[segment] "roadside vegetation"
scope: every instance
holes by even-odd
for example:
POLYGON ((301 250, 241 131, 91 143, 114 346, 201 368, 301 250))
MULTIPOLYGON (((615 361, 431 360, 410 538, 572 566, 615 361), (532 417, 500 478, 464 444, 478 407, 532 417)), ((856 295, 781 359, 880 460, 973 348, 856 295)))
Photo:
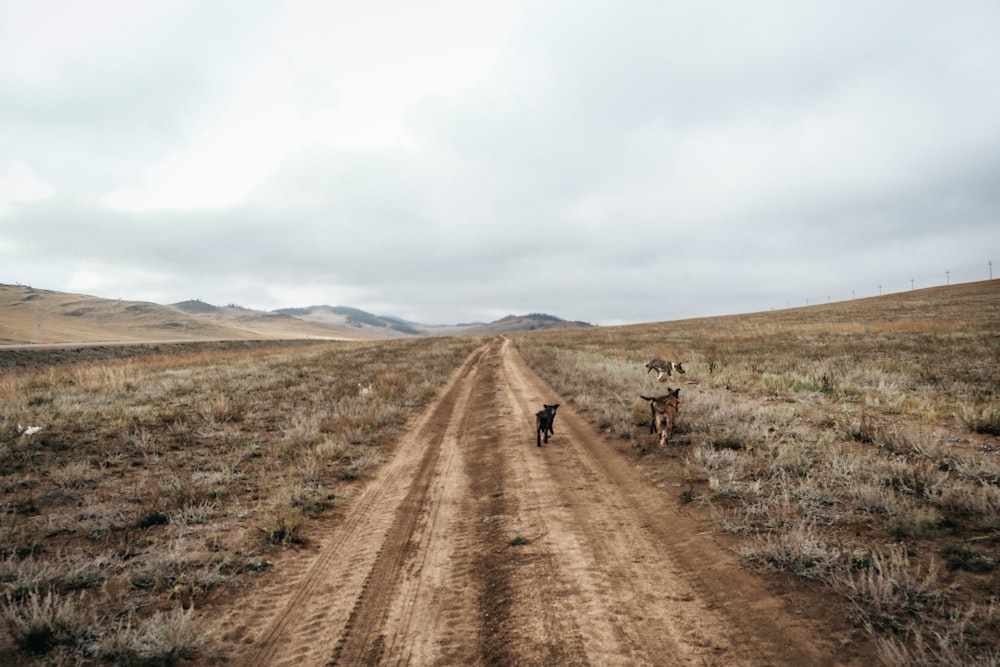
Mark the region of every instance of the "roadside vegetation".
POLYGON ((0 367, 0 664, 102 664, 167 665, 191 657, 212 658, 212 651, 196 628, 196 609, 263 575, 279 551, 308 543, 311 529, 330 519, 388 453, 412 414, 420 410, 479 341, 472 337, 352 343, 193 344, 111 349, 103 360, 92 349, 74 360, 72 351, 5 352, 9 360, 0 367))
POLYGON ((776 312, 625 327, 568 330, 511 335, 525 358, 559 393, 632 456, 656 480, 708 520, 747 566, 824 589, 840 600, 857 629, 856 640, 872 640, 886 665, 1000 665, 1000 438, 1000 280, 864 300, 776 312), (680 387, 681 406, 673 437, 663 450, 649 432, 649 408, 638 396, 669 387, 680 387), (652 357, 675 353, 688 372, 661 383, 642 365, 652 357))

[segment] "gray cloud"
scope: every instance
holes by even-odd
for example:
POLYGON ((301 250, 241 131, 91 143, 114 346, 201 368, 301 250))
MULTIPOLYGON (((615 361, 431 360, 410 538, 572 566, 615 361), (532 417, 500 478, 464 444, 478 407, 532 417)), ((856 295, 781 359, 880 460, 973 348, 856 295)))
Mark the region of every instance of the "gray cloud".
MULTIPOLYGON (((355 62, 308 31, 287 42, 287 25, 338 29, 336 10, 316 7, 307 19, 279 14, 265 6, 221 12, 198 8, 146 25, 145 32, 105 47, 88 47, 53 66, 59 76, 37 79, 0 67, 0 281, 166 302, 192 298, 264 308, 325 303, 350 305, 430 323, 478 320, 534 310, 607 325, 759 310, 909 289, 951 282, 982 279, 999 244, 997 179, 1000 174, 1000 47, 993 34, 1000 12, 993 2, 963 3, 961 10, 932 2, 844 3, 636 3, 528 2, 514 19, 492 64, 461 85, 433 84, 435 70, 414 67, 433 40, 407 42, 405 51, 391 53, 405 26, 349 16, 370 29, 357 40, 367 50, 355 62), (2 189, 15 164, 25 165, 52 192, 24 201, 2 189), (374 44, 388 53, 371 78, 388 83, 358 92, 374 44), (112 207, 114 192, 145 196, 160 194, 149 207, 112 207), (205 188, 190 204, 163 205, 194 188, 205 188), (347 144, 377 132, 386 139, 359 148, 347 144), (411 74, 428 79, 423 93, 409 93, 411 74), (398 113, 398 135, 387 136, 391 107, 398 113), (391 80, 393 62, 408 76, 391 80)), ((419 25, 426 31, 452 15, 446 7, 419 25)))

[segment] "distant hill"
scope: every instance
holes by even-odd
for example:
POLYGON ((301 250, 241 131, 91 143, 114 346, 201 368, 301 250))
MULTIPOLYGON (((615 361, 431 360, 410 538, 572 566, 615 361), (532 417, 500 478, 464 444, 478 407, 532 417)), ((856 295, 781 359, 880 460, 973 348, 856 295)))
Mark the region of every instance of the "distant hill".
POLYGON ((356 308, 337 306, 320 305, 307 307, 279 309, 273 312, 298 318, 303 320, 322 323, 356 331, 376 337, 415 336, 428 335, 428 328, 394 317, 378 316, 356 308))
POLYGON ((439 336, 466 334, 494 334, 592 325, 581 322, 571 322, 547 314, 512 315, 492 323, 461 325, 425 325, 409 322, 397 317, 374 315, 360 309, 342 306, 314 306, 263 312, 235 305, 217 306, 195 299, 167 305, 58 292, 19 285, 0 285, 0 345, 39 343, 147 342, 151 341, 295 339, 316 338, 356 340, 395 337, 439 336))
MULTIPOLYGON (((231 305, 221 307, 194 300, 167 305, 59 292, 20 285, 0 284, 0 346, 25 344, 174 341, 306 339, 360 340, 393 337, 488 335, 594 326, 585 322, 564 320, 549 314, 510 315, 494 322, 459 325, 423 325, 388 316, 378 316, 353 307, 315 306, 264 312, 231 305)), ((863 326, 867 320, 892 321, 897 311, 908 314, 927 300, 936 306, 946 299, 956 310, 966 306, 987 309, 994 307, 1000 288, 1000 279, 930 288, 842 302, 736 316, 714 316, 720 323, 765 317, 774 322, 786 318, 796 321, 805 316, 816 318, 824 327, 863 326)))
POLYGON ((551 315, 534 313, 520 316, 511 315, 495 322, 451 325, 428 325, 409 322, 396 317, 375 315, 357 308, 324 305, 301 308, 286 308, 273 311, 310 321, 319 322, 357 331, 374 337, 450 335, 463 334, 499 334, 520 331, 592 326, 588 323, 567 321, 551 315))
POLYGON ((588 327, 594 326, 588 323, 577 321, 568 321, 552 315, 537 313, 532 313, 525 315, 509 315, 492 323, 473 325, 464 328, 464 333, 483 334, 499 334, 526 331, 588 327))
POLYGON ((197 300, 189 300, 173 304, 172 307, 190 314, 218 314, 222 312, 222 308, 197 300))
POLYGON ((26 286, 0 284, 0 344, 99 342, 135 342, 192 340, 240 340, 317 338, 354 339, 364 337, 353 331, 304 321, 285 315, 266 313, 235 307, 218 307, 194 301, 169 306, 146 302, 111 299, 39 289, 26 286))

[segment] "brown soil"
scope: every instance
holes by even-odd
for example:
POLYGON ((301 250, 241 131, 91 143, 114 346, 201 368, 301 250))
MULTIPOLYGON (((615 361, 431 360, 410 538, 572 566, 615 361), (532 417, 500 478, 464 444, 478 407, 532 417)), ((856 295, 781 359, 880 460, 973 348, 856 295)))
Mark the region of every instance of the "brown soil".
POLYGON ((808 597, 775 592, 760 578, 740 568, 736 554, 715 539, 678 498, 648 478, 529 369, 509 341, 498 337, 475 351, 398 444, 390 460, 341 515, 327 519, 312 549, 285 552, 264 583, 225 607, 204 610, 211 640, 226 651, 207 662, 245 665, 677 665, 808 665, 869 664, 862 645, 841 641, 852 633, 834 607, 818 606, 815 590, 808 597), (535 446, 534 414, 543 404, 560 403, 553 437, 540 448, 535 446))

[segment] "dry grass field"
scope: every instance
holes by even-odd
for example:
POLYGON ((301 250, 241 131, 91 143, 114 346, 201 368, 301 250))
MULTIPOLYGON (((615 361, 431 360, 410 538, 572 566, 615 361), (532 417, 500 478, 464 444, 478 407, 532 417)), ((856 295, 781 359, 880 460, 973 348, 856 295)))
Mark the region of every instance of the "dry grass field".
MULTIPOLYGON (((664 492, 732 548, 744 566, 782 588, 838 599, 856 628, 854 642, 874 642, 885 665, 1000 664, 1000 517, 1000 382, 1000 280, 778 312, 632 326, 517 333, 508 336, 559 397, 584 415, 664 492), (649 432, 649 407, 638 395, 664 392, 680 386, 680 411, 673 436, 663 450, 649 432), (673 354, 688 371, 660 383, 642 365, 652 357, 673 354)), ((195 610, 208 609, 263 581, 280 555, 309 548, 312 539, 332 524, 386 459, 407 425, 483 338, 454 337, 366 342, 247 342, 0 352, 0 664, 173 664, 212 658, 214 649, 197 630, 195 610)))
POLYGON ((559 393, 585 414, 669 492, 723 536, 747 566, 774 577, 775 584, 833 593, 846 604, 860 640, 873 640, 885 665, 1000 665, 1000 514, 1000 280, 785 311, 624 327, 511 335, 525 357, 559 393), (662 451, 649 431, 649 407, 638 394, 665 393, 665 387, 681 387, 680 413, 673 437, 662 451), (676 355, 688 372, 658 383, 642 364, 662 355, 676 355))
POLYGON ((478 342, 472 337, 373 343, 249 343, 103 348, 107 358, 97 358, 93 350, 0 351, 0 407, 0 564, 2 631, 0 664, 165 664, 211 652, 196 629, 191 610, 265 575, 275 553, 304 544, 322 522, 335 520, 339 504, 348 501, 382 459, 387 446, 478 342))

